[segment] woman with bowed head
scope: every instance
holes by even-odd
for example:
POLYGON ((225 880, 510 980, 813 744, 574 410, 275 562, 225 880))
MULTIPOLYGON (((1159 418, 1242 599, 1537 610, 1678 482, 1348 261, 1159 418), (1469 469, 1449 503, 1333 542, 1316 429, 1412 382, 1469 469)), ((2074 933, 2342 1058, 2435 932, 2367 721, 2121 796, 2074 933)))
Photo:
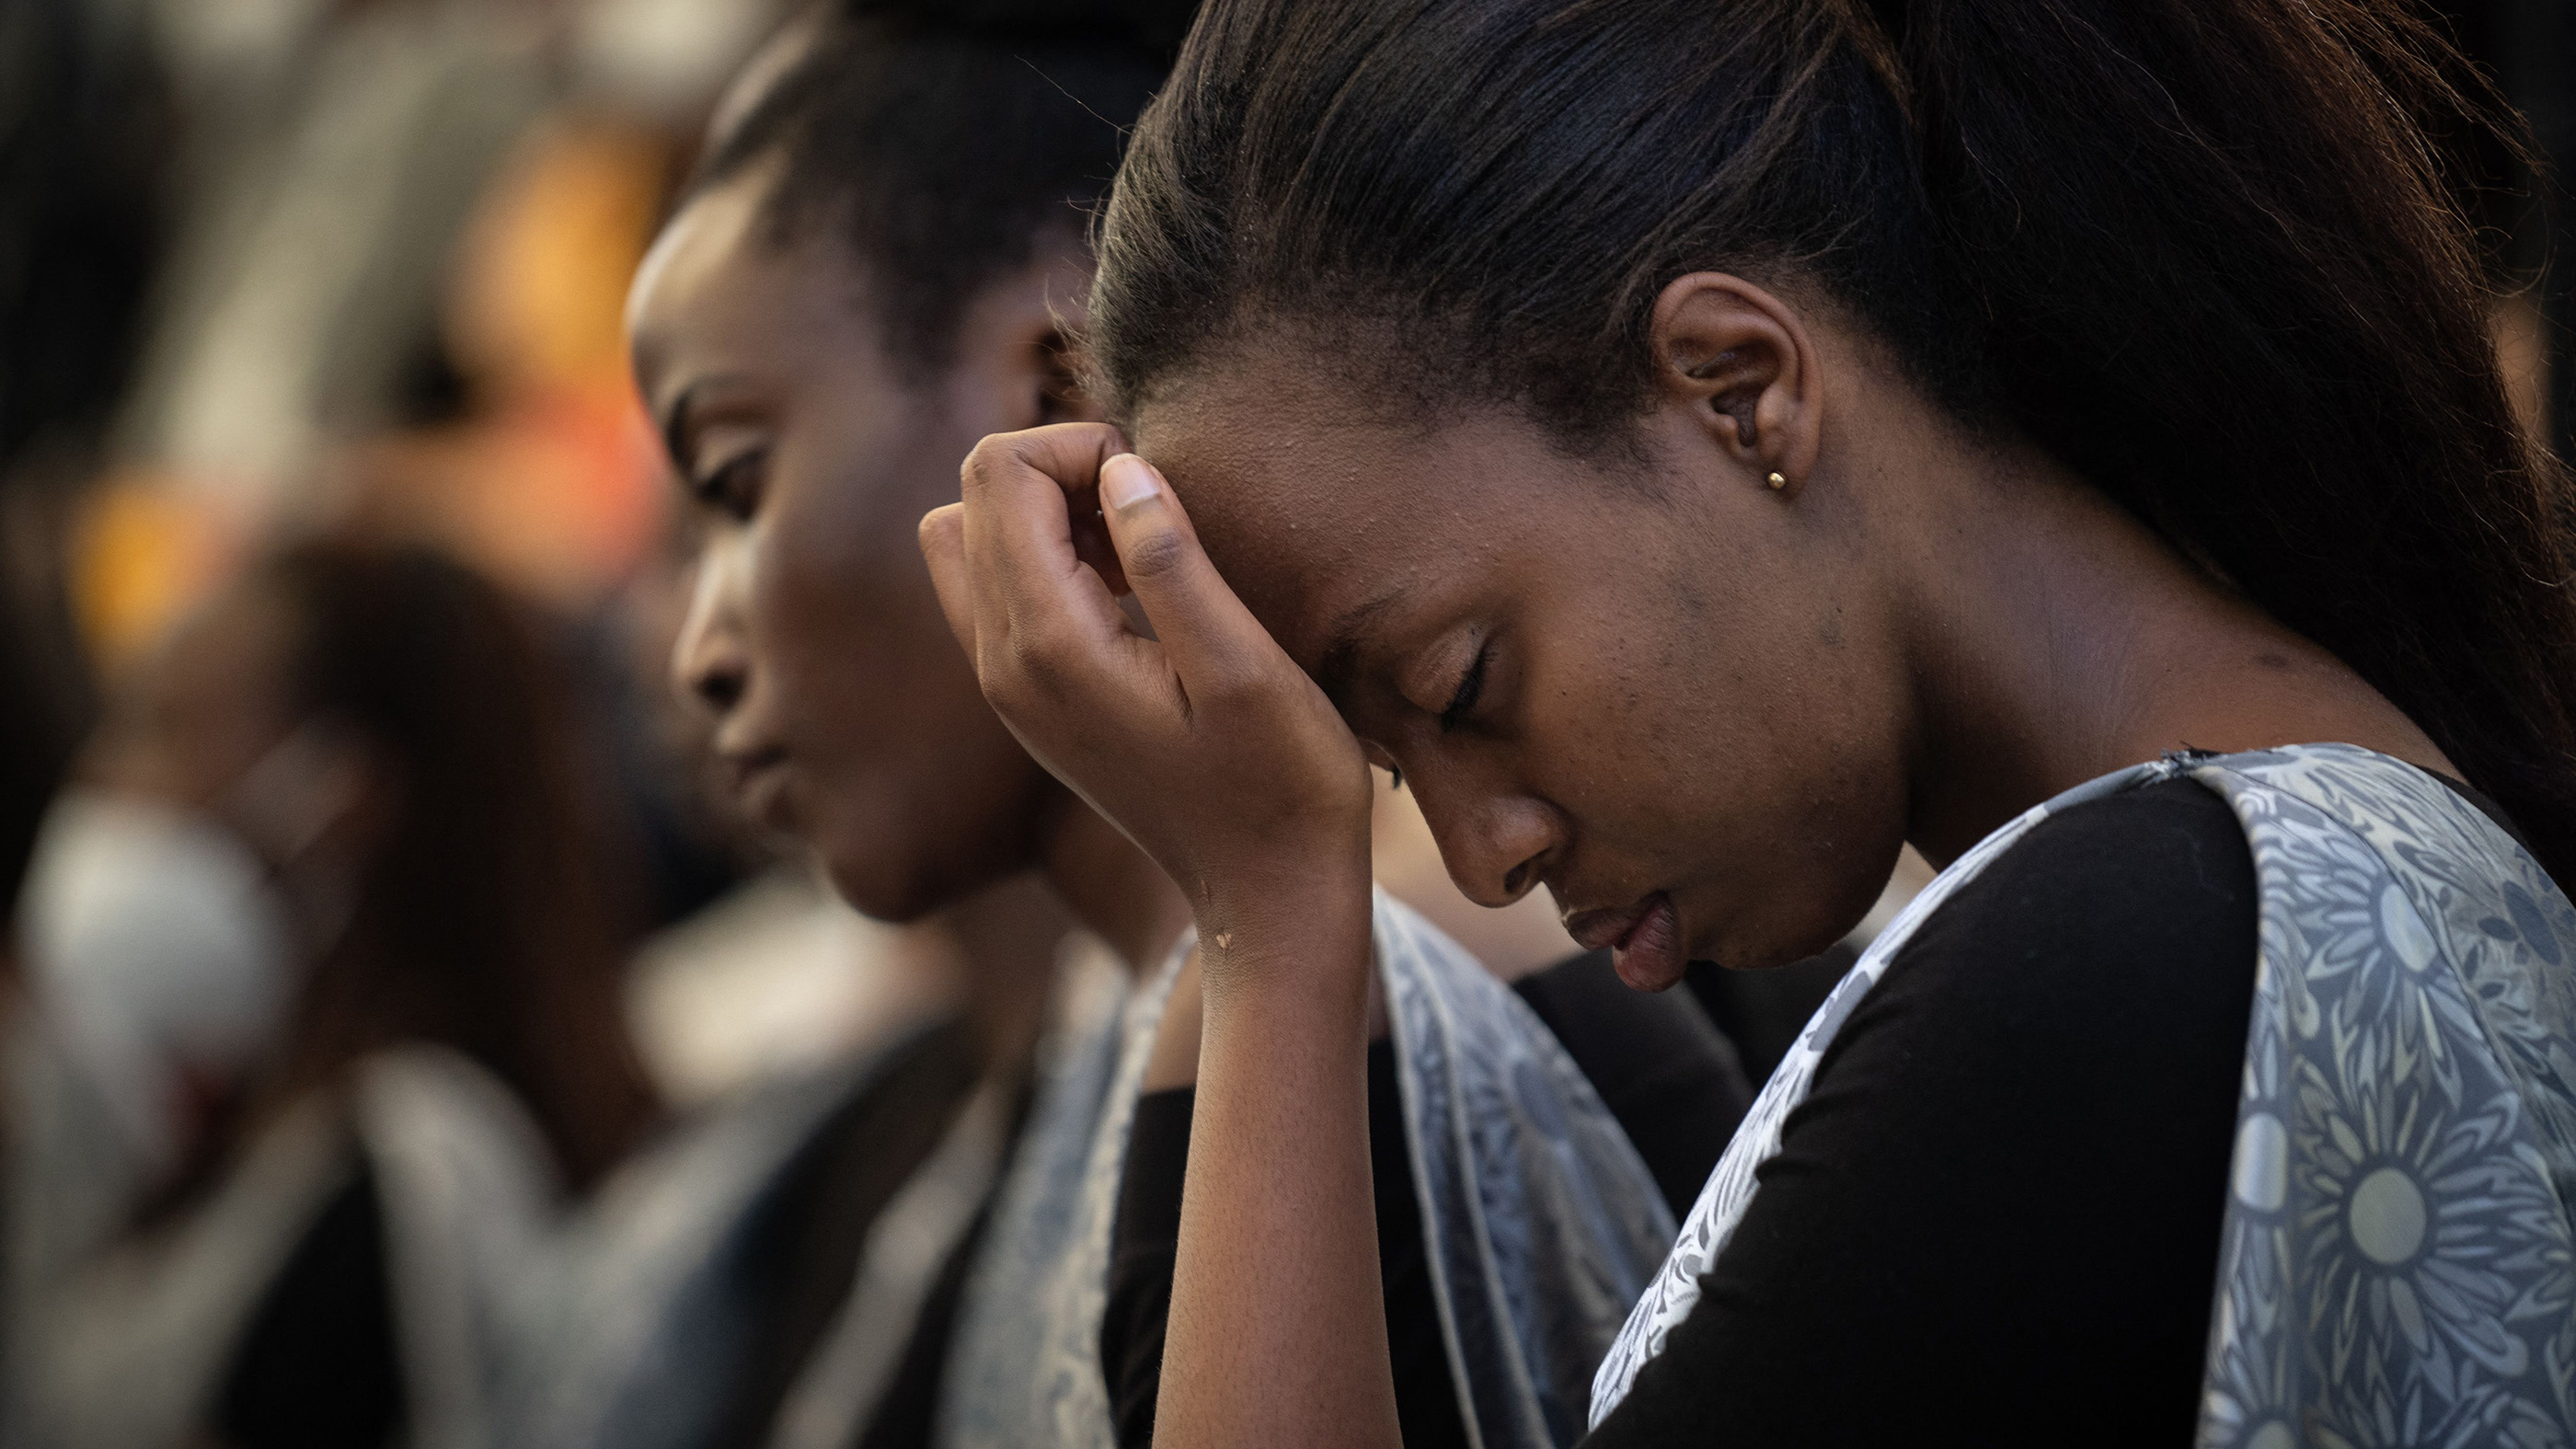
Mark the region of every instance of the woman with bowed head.
MULTIPOLYGON (((745 72, 716 118, 704 164, 638 275, 630 304, 637 382, 698 508, 696 599, 674 660, 751 812, 812 853, 842 898, 869 916, 955 937, 963 996, 953 1016, 779 1105, 751 1104, 664 1152, 645 1176, 697 1201, 692 1252, 629 1256, 607 1232, 567 1330, 583 1347, 541 1377, 529 1443, 1103 1445, 1142 1439, 1154 1415, 1194 1034, 1158 1050, 1159 1017, 1196 1021, 1179 949, 1190 908, 1155 863, 1028 756, 987 704, 953 642, 913 539, 923 509, 956 495, 958 462, 987 433, 1094 416, 1063 335, 1090 281, 1082 230, 1187 24, 1192 5, 835 2, 801 17, 745 72), (1069 916, 1125 968, 1098 994, 1059 979, 1050 947, 1069 916)), ((1590 1371, 1671 1231, 1654 1179, 1537 1017, 1423 922, 1389 901, 1378 909, 1391 996, 1378 1095, 1394 1382, 1426 1432, 1460 1436, 1474 1413, 1494 1445, 1566 1442, 1578 1431, 1590 1371), (1509 1101, 1526 1119, 1467 1137, 1444 1106, 1462 1093, 1509 1101)), ((1619 1044, 1724 1109, 1722 1074, 1680 1050, 1667 1012, 1660 1039, 1619 1044)))
POLYGON ((1073 416, 1053 300, 1081 293, 1079 196, 1103 189, 1119 154, 1115 117, 1133 117, 1162 75, 1188 12, 1135 24, 1065 6, 1055 25, 1022 24, 1032 7, 833 0, 806 8, 752 59, 719 106, 697 171, 634 280, 629 311, 636 379, 693 505, 694 598, 671 660, 676 687, 708 717, 714 750, 748 817, 809 855, 839 897, 947 964, 953 987, 894 1039, 725 1105, 642 1161, 588 1227, 555 1348, 533 1372, 523 1443, 684 1446, 929 1443, 970 1274, 999 1233, 987 1222, 997 1183, 1021 1141, 1081 1109, 1116 1048, 1118 977, 1157 966, 1188 919, 1160 870, 1026 758, 960 668, 910 536, 921 508, 954 492, 957 461, 982 433, 1073 416), (1060 960, 1067 925, 1086 927, 1090 948, 1060 960))
POLYGON ((1205 954, 1205 1028, 1158 1443, 1392 1443, 1371 1249, 1361 1091, 1367 762, 1401 767, 1464 888, 1497 905, 1541 886, 1634 987, 1663 990, 1694 957, 1752 969, 1810 952, 1859 916, 1905 840, 1944 870, 1831 997, 1757 1101, 1594 1383, 1590 1443, 2170 1443, 2560 1442, 2576 1431, 2576 1113, 2567 870, 2576 869, 2576 635, 2563 472, 2516 428, 2480 318, 2476 258, 2426 135, 2500 124, 2430 31, 2382 0, 1728 0, 1215 0, 1135 136, 1099 233, 1088 352, 1114 419, 986 440, 922 542, 987 694, 1029 749, 1155 856, 1191 900, 1205 954))

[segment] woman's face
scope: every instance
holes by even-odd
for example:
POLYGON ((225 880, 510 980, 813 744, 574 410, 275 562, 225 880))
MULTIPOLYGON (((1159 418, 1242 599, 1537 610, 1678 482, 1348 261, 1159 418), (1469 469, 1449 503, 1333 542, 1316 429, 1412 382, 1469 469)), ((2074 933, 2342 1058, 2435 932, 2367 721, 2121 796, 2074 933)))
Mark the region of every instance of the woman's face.
POLYGON ((772 168, 758 166, 695 197, 669 225, 640 273, 629 305, 637 376, 703 524, 694 601, 674 656, 678 684, 714 714, 714 747, 750 815, 815 849, 840 893, 867 914, 894 921, 913 919, 1029 862, 1043 824, 1065 797, 993 716, 941 615, 914 537, 922 512, 956 496, 959 461, 983 434, 1046 422, 1056 375, 1046 297, 1078 295, 1081 276, 1042 266, 988 288, 959 323, 957 364, 931 382, 908 382, 884 353, 862 270, 826 225, 799 228, 782 241, 764 215, 772 168))
POLYGON ((1322 684, 1358 737, 1414 790, 1461 889, 1490 906, 1545 884, 1586 946, 1607 945, 1669 901, 1686 955, 1740 967, 1780 964, 1828 945, 1861 917, 1884 883, 1901 845, 1905 816, 1902 675, 1892 618, 1862 567, 1855 522, 1823 495, 1773 491, 1706 443, 1706 417, 1667 407, 1641 420, 1649 465, 1591 463, 1568 456, 1534 426, 1503 410, 1478 410, 1417 427, 1380 421, 1288 363, 1258 360, 1202 370, 1139 411, 1131 441, 1171 479, 1215 563, 1292 658, 1322 684))
POLYGON ((116 690, 87 751, 82 772, 94 786, 167 804, 226 828, 258 855, 305 909, 330 910, 304 893, 316 879, 329 878, 324 891, 363 869, 395 826, 401 795, 383 757, 356 732, 297 710, 291 686, 296 642, 302 627, 297 604, 283 591, 255 577, 227 591, 179 627, 116 690))
POLYGON ((90 746, 86 770, 93 782, 215 817, 229 815, 241 786, 293 731, 296 721, 288 702, 289 653, 296 626, 293 611, 273 590, 245 586, 226 593, 177 628, 117 690, 90 746))

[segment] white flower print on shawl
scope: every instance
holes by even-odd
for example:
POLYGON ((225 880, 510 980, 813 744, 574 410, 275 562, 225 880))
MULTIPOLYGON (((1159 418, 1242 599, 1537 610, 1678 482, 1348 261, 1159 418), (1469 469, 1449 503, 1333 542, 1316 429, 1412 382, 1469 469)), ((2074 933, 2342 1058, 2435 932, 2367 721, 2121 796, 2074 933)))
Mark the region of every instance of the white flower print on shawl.
POLYGON ((1782 1120, 1806 1094, 1825 1046, 1920 923, 2041 819, 2080 803, 2167 778, 2188 777, 2226 798, 2245 829, 2260 891, 2259 959, 2204 1380, 2199 1440, 2202 1449, 2409 1444, 2576 1445, 2576 1029, 2576 910, 2529 854, 2480 811, 2416 768, 2354 746, 2314 745, 2220 757, 2176 757, 2095 780, 2010 822, 1950 868, 1879 938, 1816 1015, 1762 1093, 1690 1214, 1666 1267, 1634 1310, 1595 1382, 1592 1421, 1605 1417, 1696 1302, 1701 1281, 1755 1193, 1754 1168, 1778 1149, 1782 1120))

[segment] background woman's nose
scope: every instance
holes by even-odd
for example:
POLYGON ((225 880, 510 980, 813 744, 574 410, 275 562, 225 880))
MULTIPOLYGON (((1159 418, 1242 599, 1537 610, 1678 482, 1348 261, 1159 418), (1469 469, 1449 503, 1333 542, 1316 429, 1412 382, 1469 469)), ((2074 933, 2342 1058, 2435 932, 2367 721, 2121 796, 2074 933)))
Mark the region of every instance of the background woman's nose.
POLYGON ((750 656, 738 629, 730 624, 730 611, 721 607, 721 593, 714 570, 703 570, 685 621, 672 647, 672 681, 681 698, 698 702, 720 717, 729 714, 741 701, 747 689, 751 670, 750 656))
POLYGON ((685 661, 681 667, 681 685, 685 693, 697 699, 718 715, 727 714, 739 703, 747 682, 747 669, 737 655, 705 661, 685 661))

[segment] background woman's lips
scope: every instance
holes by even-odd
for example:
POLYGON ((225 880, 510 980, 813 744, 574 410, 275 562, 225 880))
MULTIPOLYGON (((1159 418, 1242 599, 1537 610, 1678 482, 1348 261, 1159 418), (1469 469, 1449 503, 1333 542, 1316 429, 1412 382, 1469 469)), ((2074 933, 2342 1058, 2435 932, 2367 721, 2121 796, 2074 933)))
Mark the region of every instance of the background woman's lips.
POLYGON ((784 768, 788 758, 784 748, 768 747, 759 750, 725 756, 724 761, 736 802, 746 815, 775 829, 790 829, 783 816, 784 768))
POLYGON ((747 787, 752 781, 785 761, 787 752, 781 746, 766 746, 748 750, 719 751, 719 755, 734 786, 738 791, 747 787))

